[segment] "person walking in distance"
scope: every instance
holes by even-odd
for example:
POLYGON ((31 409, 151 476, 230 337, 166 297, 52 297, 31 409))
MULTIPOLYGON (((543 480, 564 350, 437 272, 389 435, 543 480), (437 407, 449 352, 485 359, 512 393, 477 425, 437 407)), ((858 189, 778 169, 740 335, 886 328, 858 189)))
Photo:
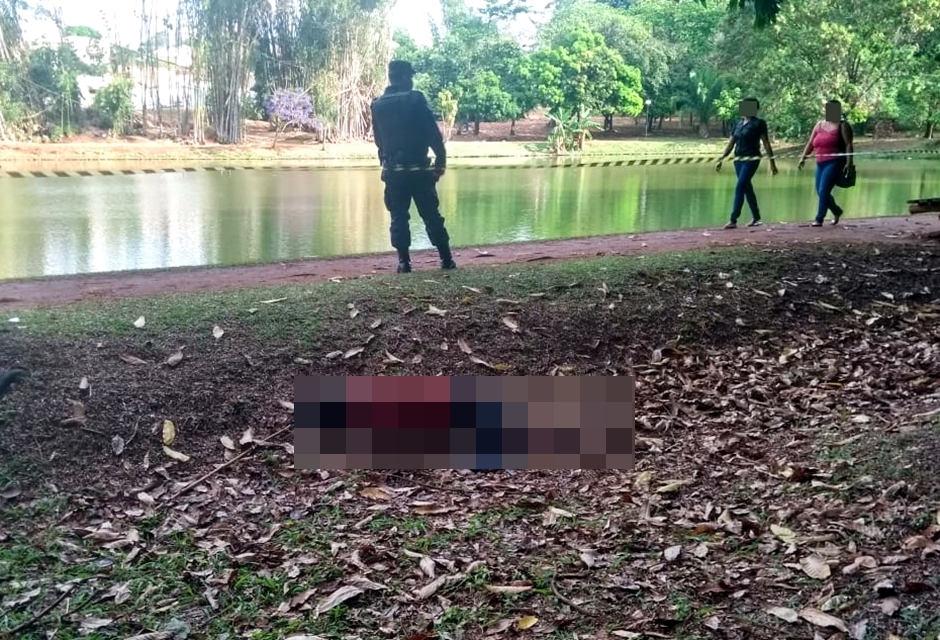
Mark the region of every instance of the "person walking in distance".
POLYGON ((833 189, 838 184, 841 175, 854 170, 854 149, 852 128, 843 116, 841 104, 838 100, 830 100, 825 105, 825 120, 817 122, 801 155, 798 164, 798 169, 802 169, 806 158, 811 152, 815 152, 816 167, 815 178, 815 186, 818 197, 817 213, 812 226, 817 227, 822 226, 828 210, 832 212, 834 217, 832 224, 837 225, 844 211, 836 202, 832 194, 833 189))
POLYGON ((746 200, 753 219, 747 226, 757 226, 761 224, 761 219, 758 202, 753 187, 752 180, 760 164, 760 143, 763 142, 770 160, 770 166, 773 176, 778 173, 769 138, 766 121, 758 117, 759 101, 755 98, 748 98, 739 102, 739 112, 741 119, 735 124, 725 149, 716 166, 716 171, 720 171, 724 159, 734 150, 737 157, 748 158, 734 161, 737 180, 732 210, 729 223, 725 225, 725 229, 735 229, 746 200))
POLYGON ((442 135, 425 96, 413 88, 414 69, 408 61, 394 60, 388 66, 389 85, 384 93, 373 101, 371 107, 373 133, 382 170, 381 179, 385 184, 384 201, 391 217, 390 233, 392 245, 398 253, 398 273, 411 273, 410 247, 411 241, 409 208, 413 200, 425 227, 429 240, 438 250, 442 269, 456 269, 450 248, 450 239, 440 212, 436 183, 446 170, 446 152, 442 135), (435 153, 433 168, 428 153, 429 148, 435 153))

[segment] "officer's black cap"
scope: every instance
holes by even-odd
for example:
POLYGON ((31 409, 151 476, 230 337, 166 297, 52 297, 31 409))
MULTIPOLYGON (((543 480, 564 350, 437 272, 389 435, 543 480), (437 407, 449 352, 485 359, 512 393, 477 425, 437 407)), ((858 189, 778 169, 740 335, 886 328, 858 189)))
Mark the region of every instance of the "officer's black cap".
POLYGON ((390 79, 402 79, 414 77, 415 71, 411 63, 403 60, 392 60, 388 66, 388 75, 390 79))

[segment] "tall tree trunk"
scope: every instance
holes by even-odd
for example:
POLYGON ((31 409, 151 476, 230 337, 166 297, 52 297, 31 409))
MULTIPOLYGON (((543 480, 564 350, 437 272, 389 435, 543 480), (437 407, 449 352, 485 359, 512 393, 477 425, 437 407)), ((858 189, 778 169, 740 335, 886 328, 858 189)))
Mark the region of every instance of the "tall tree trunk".
POLYGON ((923 137, 926 139, 932 139, 935 127, 934 121, 933 123, 932 121, 927 123, 924 133, 923 137))

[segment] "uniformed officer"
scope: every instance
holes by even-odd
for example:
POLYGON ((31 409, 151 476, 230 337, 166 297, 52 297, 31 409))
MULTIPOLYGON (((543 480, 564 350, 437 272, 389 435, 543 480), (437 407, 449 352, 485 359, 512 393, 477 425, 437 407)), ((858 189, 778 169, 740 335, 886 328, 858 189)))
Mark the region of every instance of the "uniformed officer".
POLYGON ((421 92, 413 90, 414 69, 408 61, 391 61, 388 67, 389 86, 371 105, 373 133, 382 169, 382 179, 385 184, 384 202, 391 216, 390 234, 392 246, 397 250, 399 260, 398 273, 411 273, 410 254, 411 236, 409 224, 409 211, 412 199, 424 223, 429 240, 438 249, 442 269, 456 268, 449 245, 449 236, 440 212, 436 184, 445 171, 446 155, 443 138, 425 96, 421 92), (429 148, 433 150, 435 158, 433 168, 428 153, 429 148))

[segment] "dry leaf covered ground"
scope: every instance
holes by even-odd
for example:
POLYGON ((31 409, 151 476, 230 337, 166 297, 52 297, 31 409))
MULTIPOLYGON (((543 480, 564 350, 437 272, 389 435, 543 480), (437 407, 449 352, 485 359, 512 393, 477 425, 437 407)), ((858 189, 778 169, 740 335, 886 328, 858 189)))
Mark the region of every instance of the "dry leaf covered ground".
POLYGON ((306 286, 137 300, 24 312, 0 338, 0 362, 26 364, 32 373, 0 402, 0 630, 19 638, 216 638, 563 639, 588 638, 929 640, 940 634, 940 410, 940 251, 928 245, 726 250, 560 263, 367 278, 306 286), (305 472, 292 468, 290 403, 296 374, 371 375, 615 375, 632 368, 638 377, 636 471, 501 471, 305 472))

